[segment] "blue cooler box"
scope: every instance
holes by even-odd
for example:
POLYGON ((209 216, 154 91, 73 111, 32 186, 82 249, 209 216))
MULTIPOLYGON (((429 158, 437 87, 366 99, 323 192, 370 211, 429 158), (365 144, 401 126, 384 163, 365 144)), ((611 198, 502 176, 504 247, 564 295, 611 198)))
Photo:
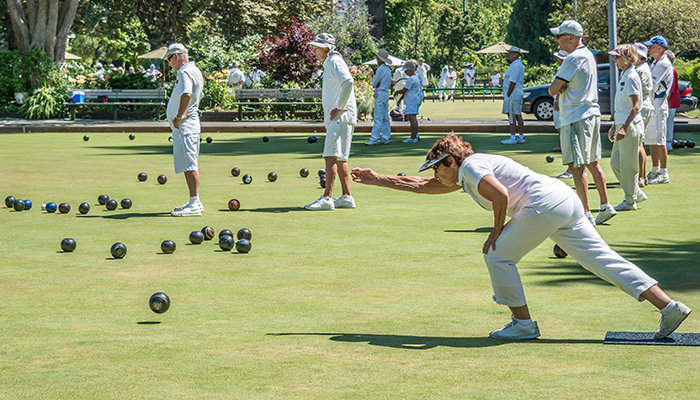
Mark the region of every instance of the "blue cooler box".
POLYGON ((85 102, 85 93, 82 91, 74 91, 73 93, 72 102, 75 103, 81 103, 85 102))

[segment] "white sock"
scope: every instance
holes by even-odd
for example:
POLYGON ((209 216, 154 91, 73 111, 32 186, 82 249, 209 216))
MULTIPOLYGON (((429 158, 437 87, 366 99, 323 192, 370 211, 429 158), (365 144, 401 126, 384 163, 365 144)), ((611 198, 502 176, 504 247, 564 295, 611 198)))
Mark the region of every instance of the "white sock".
POLYGON ((676 302, 672 300, 671 301, 667 306, 660 310, 661 314, 665 316, 667 316, 671 314, 676 305, 676 302))
POLYGON ((199 197, 197 196, 194 197, 190 196, 189 200, 189 204, 195 204, 199 203, 199 197))
POLYGON ((522 319, 513 318, 518 324, 523 325, 527 325, 531 323, 532 323, 532 319, 522 319))
POLYGON ((515 140, 516 138, 517 137, 513 134, 511 134, 510 136, 510 140, 511 139, 515 140))
POLYGON ((660 168, 657 166, 652 166, 652 173, 658 173, 660 168))
POLYGON ((524 134, 520 134, 519 137, 520 139, 524 139, 524 134))
POLYGON ((667 168, 660 168, 660 174, 667 174, 667 168))

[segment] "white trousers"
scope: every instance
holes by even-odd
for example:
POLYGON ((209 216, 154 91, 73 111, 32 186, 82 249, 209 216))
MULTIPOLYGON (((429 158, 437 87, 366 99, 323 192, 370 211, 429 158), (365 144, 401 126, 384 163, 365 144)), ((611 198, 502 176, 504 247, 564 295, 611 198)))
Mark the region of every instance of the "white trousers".
POLYGON ((496 303, 514 307, 527 305, 522 284, 516 264, 528 253, 543 242, 546 238, 550 238, 587 270, 604 280, 613 284, 641 302, 640 294, 658 283, 636 266, 623 258, 607 245, 584 214, 582 203, 573 190, 568 199, 552 209, 539 214, 532 208, 524 208, 517 212, 506 224, 496 243, 496 250, 491 249, 484 257, 490 274, 496 303))
POLYGON ((376 95, 374 103, 374 122, 371 134, 370 140, 378 141, 380 138, 389 141, 391 134, 391 127, 389 115, 389 94, 385 91, 375 91, 376 95))
MULTIPOLYGON (((625 200, 629 203, 635 202, 640 191, 638 178, 639 176, 639 149, 642 143, 644 127, 643 120, 638 122, 633 122, 627 129, 624 139, 618 141, 614 141, 610 160, 611 168, 621 185, 625 195, 625 200)), ((616 124, 614 129, 618 132, 622 124, 616 124)))

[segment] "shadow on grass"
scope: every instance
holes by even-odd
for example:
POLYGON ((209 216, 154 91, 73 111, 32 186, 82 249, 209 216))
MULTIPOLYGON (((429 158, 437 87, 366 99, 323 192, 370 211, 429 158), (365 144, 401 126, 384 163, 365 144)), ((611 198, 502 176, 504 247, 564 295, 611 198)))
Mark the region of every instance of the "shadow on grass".
POLYGON ((241 211, 255 212, 274 213, 284 213, 298 211, 308 211, 303 208, 303 206, 297 206, 295 207, 275 207, 261 208, 246 210, 238 210, 241 211))
POLYGON ((141 322, 137 322, 137 324, 142 325, 154 325, 162 323, 159 321, 139 321, 141 322))
POLYGON ((120 220, 124 219, 133 218, 144 217, 148 218, 153 217, 161 217, 166 216, 170 217, 170 212, 162 212, 160 213, 128 213, 105 215, 83 215, 79 217, 84 218, 97 218, 116 219, 120 220))
POLYGON ((491 227, 481 227, 471 230, 446 230, 443 232, 450 233, 489 233, 494 229, 491 227))
POLYGON ((330 336, 329 340, 340 342, 355 343, 361 343, 366 342, 370 345, 412 350, 425 350, 440 347, 465 348, 478 348, 498 346, 515 342, 527 344, 603 344, 603 340, 577 339, 538 339, 522 341, 501 340, 493 339, 489 337, 436 337, 414 336, 394 335, 338 333, 270 333, 269 336, 330 336))

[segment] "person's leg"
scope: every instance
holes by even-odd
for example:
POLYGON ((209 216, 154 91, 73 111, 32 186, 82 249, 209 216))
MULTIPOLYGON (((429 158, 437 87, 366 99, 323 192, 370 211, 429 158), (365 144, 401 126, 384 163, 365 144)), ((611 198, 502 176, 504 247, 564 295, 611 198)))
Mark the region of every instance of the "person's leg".
POLYGON ((517 127, 518 132, 520 137, 523 137, 524 135, 524 122, 522 116, 522 114, 517 114, 514 116, 517 127))
POLYGON ((605 175, 599 162, 596 161, 586 165, 586 168, 590 171, 600 197, 600 204, 603 205, 609 203, 608 198, 605 175))
POLYGON ((348 163, 345 161, 336 161, 336 170, 342 189, 342 195, 347 196, 351 196, 349 185, 349 179, 350 175, 348 163))
POLYGON ((669 108, 666 127, 666 147, 668 152, 673 151, 672 145, 674 134, 674 121, 676 112, 676 108, 669 108))
POLYGON ((639 173, 640 185, 643 181, 644 185, 648 184, 647 174, 646 170, 647 164, 647 155, 643 142, 639 148, 638 156, 639 160, 639 173))
POLYGON ((185 171, 184 173, 186 181, 189 191, 190 197, 198 197, 199 179, 199 174, 197 170, 192 171, 185 171))
POLYGON ((571 173, 573 177, 576 192, 583 205, 586 212, 590 211, 588 195, 588 183, 586 171, 586 167, 584 166, 574 167, 572 162, 568 164, 568 169, 571 173))
POLYGON ((411 114, 407 115, 408 119, 409 119, 411 132, 411 139, 416 139, 418 134, 418 128, 417 115, 415 114, 411 114))
POLYGON ((324 193, 323 197, 332 198, 333 186, 336 176, 338 172, 337 161, 337 157, 324 157, 325 162, 326 178, 326 184, 324 193))

